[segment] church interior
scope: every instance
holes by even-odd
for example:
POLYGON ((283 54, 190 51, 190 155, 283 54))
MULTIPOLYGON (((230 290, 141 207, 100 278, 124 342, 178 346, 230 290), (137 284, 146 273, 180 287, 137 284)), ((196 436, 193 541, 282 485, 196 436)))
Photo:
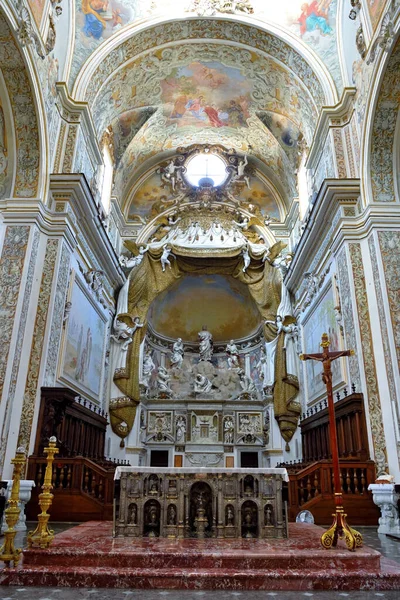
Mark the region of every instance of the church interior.
POLYGON ((400 590, 400 567, 367 547, 355 526, 400 539, 400 0, 283 0, 278 4, 256 0, 2 0, 0 8, 0 482, 3 505, 0 586, 48 585, 174 589, 400 590), (14 548, 15 531, 24 532, 43 510, 21 555, 14 548), (54 536, 46 524, 51 522, 80 524, 54 536), (82 571, 72 573, 67 552, 78 554, 82 571), (254 551, 242 571, 236 572, 244 554, 254 551), (218 572, 210 557, 222 552, 218 572), (189 571, 196 555, 198 573, 189 571))

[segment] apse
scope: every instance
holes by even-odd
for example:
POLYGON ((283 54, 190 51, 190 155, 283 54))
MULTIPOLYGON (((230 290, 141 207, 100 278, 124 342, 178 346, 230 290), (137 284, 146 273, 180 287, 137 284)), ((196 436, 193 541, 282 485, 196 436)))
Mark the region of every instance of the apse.
POLYGON ((204 325, 211 331, 215 342, 220 342, 232 339, 236 340, 250 336, 256 332, 261 323, 261 317, 246 285, 236 280, 232 277, 219 275, 189 275, 178 281, 170 288, 158 296, 151 306, 149 312, 149 322, 153 330, 162 336, 173 339, 180 338, 187 342, 197 341, 197 335, 204 325))

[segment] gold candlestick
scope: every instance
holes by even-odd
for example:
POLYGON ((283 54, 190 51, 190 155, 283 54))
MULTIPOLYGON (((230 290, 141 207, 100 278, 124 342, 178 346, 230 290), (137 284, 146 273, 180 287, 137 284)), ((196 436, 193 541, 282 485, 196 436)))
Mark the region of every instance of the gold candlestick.
POLYGON ((41 548, 45 548, 49 547, 54 538, 54 531, 48 528, 48 523, 50 516, 47 512, 51 505, 54 496, 51 492, 52 488, 52 466, 54 459, 54 455, 60 451, 56 447, 56 437, 51 437, 49 441, 49 446, 43 449, 47 459, 47 464, 42 488, 43 492, 39 496, 39 505, 42 510, 41 514, 38 515, 38 524, 36 528, 33 532, 29 532, 27 540, 29 549, 35 544, 41 548))
POLYGON ((14 568, 19 562, 22 549, 16 549, 14 545, 14 541, 16 534, 15 526, 18 522, 19 516, 21 510, 19 504, 20 480, 26 461, 25 449, 22 447, 18 447, 15 458, 10 462, 14 465, 12 491, 8 502, 8 507, 5 511, 5 518, 8 528, 5 532, 5 538, 4 543, 0 550, 0 560, 4 561, 6 567, 10 567, 10 562, 14 562, 14 568))

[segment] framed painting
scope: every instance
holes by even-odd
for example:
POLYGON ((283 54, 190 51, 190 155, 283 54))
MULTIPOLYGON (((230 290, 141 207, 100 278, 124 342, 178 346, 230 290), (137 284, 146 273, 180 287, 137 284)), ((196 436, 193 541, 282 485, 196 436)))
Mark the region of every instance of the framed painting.
POLYGON ((105 362, 105 339, 107 327, 107 319, 83 282, 74 272, 71 279, 69 299, 72 304, 64 335, 63 346, 63 352, 60 362, 61 367, 59 376, 59 380, 83 395, 98 402, 102 388, 105 362))
MULTIPOLYGON (((331 342, 330 350, 342 350, 342 341, 334 309, 336 304, 333 290, 331 282, 330 282, 308 314, 303 324, 303 347, 305 353, 313 353, 321 351, 320 345, 322 334, 326 332, 331 342)), ((310 360, 304 362, 305 378, 305 395, 307 399, 307 403, 322 399, 326 396, 326 387, 322 380, 322 368, 321 363, 310 360)), ((344 378, 345 367, 344 358, 340 358, 332 362, 332 383, 334 389, 345 383, 344 378)))

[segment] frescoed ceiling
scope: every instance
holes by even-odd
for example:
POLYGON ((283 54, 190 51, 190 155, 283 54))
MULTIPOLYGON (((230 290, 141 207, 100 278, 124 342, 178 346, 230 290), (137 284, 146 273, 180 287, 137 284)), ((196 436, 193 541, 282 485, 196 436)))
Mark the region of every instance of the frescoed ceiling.
MULTIPOLYGON (((138 181, 154 164, 174 155, 178 149, 197 144, 222 146, 248 158, 251 167, 261 168, 288 211, 293 199, 297 197, 297 170, 303 150, 310 145, 321 108, 337 100, 334 72, 329 76, 315 59, 308 61, 295 45, 258 27, 226 17, 220 19, 217 14, 227 15, 222 3, 213 2, 221 8, 212 19, 194 17, 203 1, 197 2, 194 10, 178 0, 172 9, 169 2, 152 3, 130 0, 84 0, 77 2, 76 21, 81 26, 76 31, 75 57, 72 63, 72 76, 78 73, 76 57, 82 62, 110 37, 109 50, 100 58, 87 62, 75 81, 74 95, 89 104, 100 141, 105 131, 112 132, 114 167, 114 194, 119 200, 125 214, 146 221, 152 211, 144 213, 139 197, 148 195, 153 184, 146 182, 146 191, 133 193, 138 181), (169 21, 149 27, 147 20, 169 6, 169 21), (189 18, 173 20, 179 10, 189 18), (131 23, 141 24, 129 33, 131 23), (134 206, 135 194, 139 205, 134 206)), ((282 20, 272 19, 299 36, 299 47, 305 44, 330 47, 329 57, 336 56, 335 27, 336 0, 328 0, 308 6, 287 0, 282 20)), ((271 18, 259 2, 252 13, 271 18)), ((152 200, 160 199, 158 191, 152 200)))
POLYGON ((214 342, 238 339, 248 336, 256 332, 261 322, 261 318, 256 306, 250 295, 246 285, 232 278, 219 275, 193 275, 179 280, 168 290, 159 295, 150 308, 148 317, 153 329, 160 334, 173 339, 180 337, 186 342, 197 342, 197 334, 205 324, 209 331, 213 334, 214 342))

